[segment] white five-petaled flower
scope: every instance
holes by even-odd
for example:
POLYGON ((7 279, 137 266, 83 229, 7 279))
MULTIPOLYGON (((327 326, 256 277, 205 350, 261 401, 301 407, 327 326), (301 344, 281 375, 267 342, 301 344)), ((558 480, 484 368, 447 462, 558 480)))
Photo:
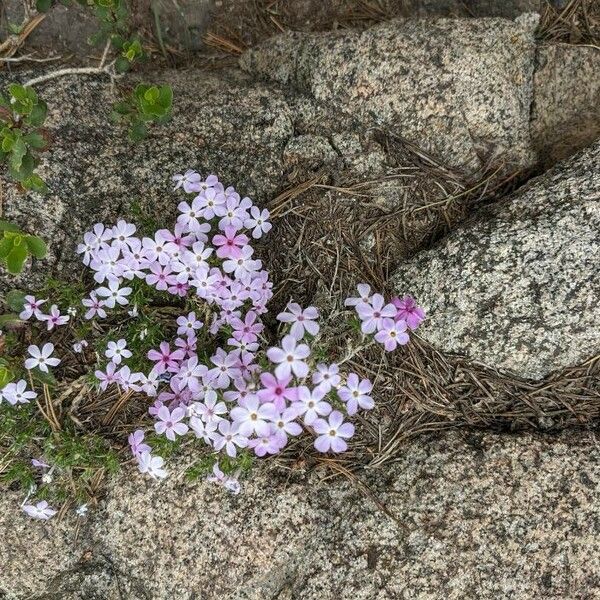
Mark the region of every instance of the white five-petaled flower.
POLYGON ((119 339, 117 342, 111 341, 108 342, 106 351, 105 352, 105 356, 110 359, 116 364, 120 364, 123 358, 128 358, 132 356, 132 352, 127 349, 127 343, 125 339, 119 339))
POLYGON ((52 305, 49 314, 41 314, 38 318, 43 321, 47 322, 47 328, 50 332, 56 326, 65 325, 71 318, 67 315, 61 315, 60 311, 56 305, 52 305))
POLYGON ((395 317, 397 310, 392 304, 385 304, 385 300, 381 294, 374 294, 370 303, 361 302, 357 304, 355 309, 362 322, 361 327, 362 332, 366 334, 370 334, 380 330, 383 326, 384 320, 395 317))
POLYGON ((34 314, 38 319, 43 315, 39 307, 46 302, 46 299, 42 300, 37 300, 34 296, 30 295, 25 295, 25 301, 23 305, 23 311, 19 315, 20 320, 28 320, 34 314))
POLYGON ((105 298, 104 303, 108 308, 114 308, 116 303, 123 305, 128 304, 128 297, 132 292, 132 288, 126 287, 121 288, 118 280, 114 279, 110 279, 108 282, 108 287, 101 287, 96 290, 97 294, 102 297, 105 298))
POLYGON ((24 379, 19 380, 19 381, 7 384, 2 390, 3 396, 10 404, 15 405, 19 403, 24 404, 37 397, 36 391, 26 391, 27 383, 24 379))
POLYGON ((371 304, 371 289, 370 285, 363 283, 357 285, 358 297, 350 297, 346 298, 345 302, 345 306, 356 306, 360 303, 371 304))
POLYGON ((155 479, 164 479, 167 475, 167 471, 163 468, 164 464, 164 459, 159 456, 153 456, 148 452, 143 452, 138 457, 138 468, 140 472, 146 474, 155 479))
POLYGON ((310 348, 305 344, 298 344, 296 339, 291 335, 286 335, 282 340, 280 349, 276 347, 268 349, 267 354, 270 361, 278 364, 275 370, 275 374, 278 379, 283 379, 293 374, 300 378, 305 378, 308 374, 309 368, 304 359, 310 355, 310 348))
POLYGON ((50 507, 46 501, 41 501, 34 505, 30 504, 25 504, 22 506, 22 510, 31 517, 35 519, 43 520, 47 520, 51 518, 58 512, 50 507))
POLYGON ((277 319, 282 322, 291 324, 290 334, 298 341, 302 339, 307 332, 314 337, 319 331, 319 325, 315 320, 319 317, 318 309, 314 307, 310 307, 303 309, 298 303, 289 303, 287 307, 287 312, 283 312, 277 315, 277 319))
POLYGON ((57 358, 51 356, 54 350, 54 345, 51 343, 46 343, 41 349, 35 345, 30 345, 28 348, 28 352, 32 358, 25 359, 25 368, 29 370, 36 368, 38 368, 42 371, 48 373, 48 368, 49 366, 53 367, 59 365, 61 361, 57 358))

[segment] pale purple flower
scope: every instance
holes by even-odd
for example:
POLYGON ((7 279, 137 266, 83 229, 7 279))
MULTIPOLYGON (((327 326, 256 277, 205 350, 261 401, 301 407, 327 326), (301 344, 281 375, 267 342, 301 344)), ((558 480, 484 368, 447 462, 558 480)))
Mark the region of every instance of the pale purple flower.
POLYGON ((244 436, 249 437, 254 433, 258 436, 268 436, 271 430, 269 421, 273 421, 277 414, 277 411, 274 404, 270 403, 261 404, 257 397, 248 397, 238 403, 240 404, 231 410, 230 415, 234 422, 239 425, 239 432, 244 436))
POLYGON ((127 298, 132 292, 132 288, 126 287, 121 288, 119 281, 115 279, 111 279, 108 283, 108 287, 101 287, 96 290, 96 293, 100 296, 105 298, 104 303, 109 308, 114 308, 116 303, 123 305, 129 304, 127 298))
POLYGON ((38 319, 47 323, 47 328, 50 332, 56 326, 60 326, 66 324, 71 318, 67 315, 61 315, 60 311, 56 305, 52 305, 49 314, 41 314, 38 319))
POLYGON ((259 239, 262 235, 267 233, 271 230, 272 226, 268 221, 270 215, 268 210, 264 209, 261 212, 259 208, 253 205, 250 210, 250 218, 247 218, 244 222, 244 226, 248 229, 252 229, 252 237, 255 239, 259 239))
POLYGON ((324 419, 317 419, 312 425, 315 432, 319 434, 314 443, 315 448, 320 452, 326 453, 330 451, 337 453, 346 451, 348 446, 345 440, 354 436, 354 426, 350 423, 344 423, 342 413, 338 411, 333 411, 329 416, 328 422, 324 419))
POLYGON ((352 373, 348 376, 346 385, 341 387, 337 392, 340 399, 346 403, 346 408, 349 415, 355 415, 359 407, 365 410, 371 410, 374 406, 374 402, 371 396, 369 395, 373 388, 372 383, 367 379, 360 380, 357 374, 352 373))
POLYGON ((286 406, 286 401, 294 402, 298 400, 298 388, 294 387, 288 387, 291 381, 291 375, 280 379, 277 378, 270 373, 266 372, 261 374, 260 379, 263 389, 259 389, 257 392, 258 397, 261 402, 273 403, 279 412, 283 411, 286 406))
POLYGON ((167 471, 163 468, 164 464, 164 459, 159 456, 153 456, 148 452, 143 452, 138 457, 138 468, 140 472, 146 474, 155 479, 164 479, 167 475, 167 471))
POLYGON ((397 345, 404 345, 408 343, 409 339, 407 332, 406 334, 407 325, 404 320, 384 319, 381 329, 375 336, 375 340, 383 345, 386 351, 390 352, 396 349, 397 345))
POLYGON ((305 386, 298 387, 298 401, 293 403, 292 406, 298 416, 303 415, 305 424, 310 426, 318 417, 327 415, 331 412, 332 408, 330 404, 323 400, 325 393, 321 388, 317 387, 312 390, 305 386))
POLYGON ((345 306, 356 306, 361 303, 367 304, 371 304, 371 289, 370 285, 363 283, 357 285, 357 288, 359 296, 357 297, 348 297, 345 301, 345 306))
POLYGON ((337 387, 341 383, 341 378, 339 374, 339 368, 337 364, 333 363, 329 366, 320 362, 316 367, 317 371, 313 373, 312 379, 313 383, 323 390, 326 393, 330 391, 333 387, 337 387))
POLYGON ((91 319, 97 315, 101 318, 106 318, 107 314, 103 307, 105 306, 105 302, 97 298, 96 294, 93 291, 90 295, 89 299, 83 299, 82 303, 85 307, 89 309, 84 315, 85 319, 91 319))
POLYGON ((233 273, 236 279, 240 279, 262 268, 262 261, 251 259, 254 251, 250 246, 244 246, 240 251, 240 255, 234 259, 228 259, 223 262, 223 270, 227 273, 233 273))
POLYGON ((208 369, 204 364, 199 364, 197 356, 193 356, 187 360, 181 363, 177 376, 183 386, 187 386, 194 393, 199 392, 201 388, 199 381, 200 378, 204 378, 208 373, 208 369))
POLYGON ((397 297, 393 298, 391 302, 397 310, 395 319, 405 321, 411 330, 416 330, 425 317, 425 312, 423 308, 419 307, 411 296, 407 295, 400 299, 397 297))
POLYGON ((285 444, 287 442, 280 436, 278 436, 273 433, 248 440, 248 446, 254 449, 256 456, 263 457, 268 454, 275 454, 279 452, 285 444))
POLYGON ((117 279, 121 274, 123 270, 123 266, 120 260, 120 255, 121 251, 117 248, 113 247, 107 247, 99 250, 93 254, 90 266, 96 272, 94 275, 94 280, 101 284, 106 279, 117 279))
POLYGON ((136 226, 121 219, 117 223, 112 230, 113 239, 110 245, 121 250, 129 247, 132 237, 136 230, 136 226))
POLYGON ((23 378, 21 380, 7 384, 3 390, 3 394, 7 401, 12 405, 29 403, 29 402, 37 397, 36 391, 27 391, 27 383, 23 378))
POLYGON ((210 394, 204 394, 204 402, 196 402, 193 406, 194 414, 202 419, 206 423, 212 422, 217 423, 223 419, 222 415, 227 414, 228 410, 226 404, 223 402, 219 402, 216 393, 210 394))
POLYGON ((197 346, 197 340, 196 336, 192 332, 185 337, 181 338, 181 337, 176 338, 175 345, 180 349, 184 351, 186 357, 191 357, 195 354, 197 346))
POLYGON ((39 320, 43 313, 40 310, 40 306, 45 303, 48 299, 41 300, 37 300, 34 296, 30 295, 25 295, 25 302, 23 305, 23 311, 19 315, 20 320, 28 320, 34 314, 39 320))
POLYGON ((173 274, 173 270, 169 264, 162 265, 158 262, 153 262, 149 267, 151 272, 146 275, 145 280, 148 285, 154 286, 157 290, 162 291, 167 290, 168 286, 177 283, 177 276, 173 274))
POLYGON ((58 513, 58 512, 48 505, 47 501, 41 501, 34 505, 30 504, 24 504, 21 509, 29 516, 35 519, 42 520, 48 520, 58 513))
POLYGON ((228 196, 224 204, 215 207, 215 214, 222 217, 219 223, 219 227, 222 231, 228 227, 233 227, 238 230, 242 229, 244 222, 249 216, 247 210, 253 204, 249 198, 245 198, 240 201, 236 197, 228 196))
POLYGON ((283 312, 276 316, 278 320, 285 323, 292 323, 290 334, 297 340, 301 340, 307 332, 314 337, 319 332, 319 325, 315 321, 319 316, 317 308, 313 307, 302 309, 300 305, 296 303, 289 303, 287 307, 287 312, 283 312))
POLYGON ((195 335, 195 331, 200 329, 204 325, 201 321, 196 318, 195 312, 191 312, 186 316, 182 316, 178 317, 176 322, 178 326, 177 333, 179 335, 195 335))
POLYGON ((140 455, 145 452, 150 452, 151 450, 150 446, 144 442, 145 433, 141 430, 137 430, 128 436, 128 442, 130 446, 132 454, 136 456, 140 455))
POLYGON ((157 416, 159 420, 155 425, 155 429, 158 434, 164 434, 170 441, 175 441, 177 435, 181 436, 186 434, 188 431, 188 426, 184 423, 181 422, 186 415, 186 411, 181 407, 177 407, 171 412, 166 406, 162 406, 158 411, 157 416))
POLYGON ((200 184, 201 180, 201 176, 196 171, 189 169, 183 174, 177 174, 172 177, 172 180, 175 184, 174 191, 183 186, 184 191, 187 193, 199 192, 201 188, 200 184))
POLYGON ((127 343, 125 339, 119 339, 117 342, 109 341, 105 352, 105 356, 110 359, 116 364, 120 364, 123 358, 129 358, 133 355, 127 348, 127 343))
POLYGON ((74 352, 79 353, 83 353, 84 349, 85 348, 89 346, 88 342, 84 339, 83 339, 73 343, 72 348, 74 352))
POLYGON ((276 347, 268 349, 267 354, 270 361, 278 365, 275 370, 275 374, 280 380, 290 376, 292 372, 296 377, 303 378, 307 376, 309 369, 304 359, 310 355, 310 348, 305 344, 298 344, 296 339, 290 335, 286 335, 282 340, 280 349, 276 347))
POLYGON ((394 318, 396 314, 396 308, 391 304, 386 305, 383 296, 377 293, 373 295, 370 304, 362 302, 356 305, 356 311, 362 322, 361 328, 364 334, 370 334, 382 328, 384 319, 390 318, 394 318))
POLYGON ((119 379, 119 375, 116 371, 116 366, 114 362, 109 362, 106 367, 105 371, 97 370, 95 372, 95 376, 100 382, 100 389, 105 391, 110 384, 114 383, 118 383, 119 379))
POLYGON ((211 357, 211 362, 216 366, 208 372, 208 376, 215 388, 228 388, 232 379, 235 380, 241 376, 240 370, 237 367, 238 358, 234 353, 226 353, 222 348, 218 348, 215 355, 211 357))
POLYGON ((225 203, 225 194, 218 192, 213 188, 208 188, 195 198, 197 209, 201 217, 208 221, 215 217, 215 210, 224 205, 225 203))
POLYGON ((217 427, 217 421, 205 422, 196 416, 192 416, 189 421, 189 425, 198 439, 202 439, 207 445, 212 445, 213 441, 213 436, 217 427))
POLYGON ((30 370, 38 367, 43 372, 48 373, 48 366, 53 367, 58 365, 61 361, 60 359, 52 357, 52 353, 54 352, 54 345, 51 343, 46 343, 41 349, 35 345, 30 345, 28 348, 28 352, 32 358, 26 359, 24 364, 26 369, 30 370))
POLYGON ((246 447, 248 443, 248 439, 240 433, 238 424, 234 423, 233 424, 226 420, 219 421, 218 431, 213 434, 214 448, 218 451, 224 448, 228 456, 233 457, 237 456, 237 447, 242 448, 246 447))
POLYGON ((299 436, 302 432, 302 427, 295 421, 298 416, 297 411, 292 407, 286 409, 280 414, 276 415, 276 417, 273 421, 273 427, 275 435, 279 437, 283 442, 287 443, 288 439, 288 435, 293 436, 299 436))
POLYGON ((32 465, 37 468, 41 468, 43 469, 50 468, 50 465, 45 462, 41 460, 36 459, 32 459, 31 462, 32 465))
POLYGON ((254 311, 249 311, 246 315, 244 321, 238 318, 233 319, 231 323, 233 330, 232 334, 235 339, 239 341, 243 341, 247 343, 252 343, 256 341, 259 334, 260 334, 264 327, 258 320, 258 316, 254 311))

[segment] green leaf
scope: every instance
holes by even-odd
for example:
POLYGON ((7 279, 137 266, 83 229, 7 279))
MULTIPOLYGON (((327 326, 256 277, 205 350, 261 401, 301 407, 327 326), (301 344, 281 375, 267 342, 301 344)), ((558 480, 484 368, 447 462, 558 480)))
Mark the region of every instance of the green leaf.
POLYGON ((23 309, 26 294, 20 290, 14 289, 8 292, 6 296, 5 301, 7 305, 10 309, 14 311, 21 312, 23 309))
POLYGON ((140 141, 147 136, 147 128, 144 123, 140 121, 135 121, 137 122, 133 123, 129 131, 129 136, 131 140, 135 142, 140 141))
POLYGON ((0 220, 0 231, 7 231, 16 233, 20 232, 20 228, 16 225, 7 221, 3 220, 0 220))
POLYGON ((23 141, 30 146, 37 149, 45 148, 47 144, 46 139, 38 132, 33 132, 28 134, 23 137, 23 141))
POLYGON ((19 169, 15 169, 12 162, 13 161, 9 162, 9 172, 11 176, 16 180, 20 182, 24 182, 33 172, 37 164, 37 160, 30 151, 28 151, 23 158, 19 169))
POLYGON ((115 68, 118 73, 123 73, 127 72, 130 68, 130 61, 126 60, 128 59, 122 56, 120 56, 116 59, 115 64, 115 68))
POLYGON ((36 0, 36 8, 38 11, 43 13, 48 11, 50 9, 52 0, 36 0))
MULTIPOLYGON (((11 369, 6 365, 0 363, 0 390, 13 380, 15 376, 11 369)), ((0 324, 2 318, 0 316, 0 324)))
POLYGON ((37 236, 30 235, 26 237, 26 241, 29 251, 34 257, 38 259, 42 259, 46 257, 47 251, 47 247, 45 243, 41 238, 37 236))
POLYGON ((47 113, 47 107, 46 103, 40 100, 32 109, 31 113, 26 117, 24 118, 24 122, 29 125, 34 127, 38 127, 42 125, 46 119, 47 113))
POLYGON ((9 273, 13 274, 17 274, 21 272, 25 261, 27 257, 27 243, 21 243, 14 245, 11 251, 6 258, 6 262, 9 273))
POLYGON ((0 259, 5 260, 12 250, 14 245, 13 239, 6 236, 0 240, 0 259))
POLYGON ((21 182, 24 188, 30 190, 35 191, 39 193, 47 193, 48 189, 46 184, 39 175, 34 173, 27 177, 21 182))
POLYGON ((20 135, 15 138, 10 151, 11 152, 10 163, 11 168, 19 172, 23 163, 23 159, 27 152, 27 147, 22 137, 20 135))
POLYGON ((52 372, 49 369, 48 373, 43 372, 36 368, 31 371, 32 377, 34 380, 52 387, 56 385, 57 382, 52 372))

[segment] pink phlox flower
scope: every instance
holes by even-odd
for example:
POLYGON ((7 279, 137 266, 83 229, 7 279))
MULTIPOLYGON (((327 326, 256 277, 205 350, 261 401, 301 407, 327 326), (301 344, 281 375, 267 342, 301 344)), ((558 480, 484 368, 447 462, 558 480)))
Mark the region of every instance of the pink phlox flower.
POLYGON ((96 294, 93 291, 90 295, 89 299, 87 298, 82 300, 82 304, 89 309, 84 315, 85 319, 91 319, 97 315, 101 318, 106 318, 107 314, 103 307, 105 306, 105 302, 97 298, 96 294))
POLYGON ((69 315, 61 315, 60 311, 56 305, 52 305, 49 314, 44 314, 40 315, 39 320, 47 322, 47 330, 52 330, 56 326, 60 326, 66 324, 70 319, 69 315))
POLYGON ((118 383, 119 379, 119 375, 116 371, 117 366, 113 362, 109 362, 106 366, 105 371, 97 370, 95 372, 95 376, 100 382, 100 389, 105 391, 110 384, 114 383, 118 383))
POLYGON ((386 351, 390 352, 395 350, 398 345, 406 345, 409 341, 409 335, 406 333, 407 325, 404 320, 384 319, 380 331, 376 333, 375 340, 383 345, 386 351))
POLYGON ((150 271, 145 278, 146 284, 153 286, 159 291, 163 291, 167 290, 168 286, 177 283, 177 277, 173 275, 173 271, 170 264, 161 265, 159 262, 153 262, 149 267, 150 271))
POLYGON ((315 321, 319 316, 317 308, 313 307, 302 309, 298 303, 289 303, 287 307, 287 312, 283 312, 277 315, 277 319, 282 322, 292 324, 290 334, 297 340, 301 340, 307 332, 314 337, 319 332, 319 324, 315 321))
POLYGON ((393 298, 391 302, 397 310, 395 319, 405 321, 411 330, 416 330, 425 317, 425 312, 423 308, 419 307, 411 296, 407 295, 400 299, 397 297, 393 298))
POLYGON ((315 433, 319 434, 314 443, 315 448, 320 452, 326 453, 330 451, 337 453, 346 451, 348 446, 345 440, 351 438, 354 434, 354 426, 350 423, 344 423, 342 413, 338 411, 333 411, 329 416, 328 422, 324 419, 317 419, 312 425, 315 433))
POLYGON ((260 379, 263 388, 257 391, 257 396, 261 402, 269 403, 273 403, 278 411, 281 412, 287 407, 287 401, 292 402, 298 401, 298 388, 294 387, 288 387, 291 381, 291 375, 280 379, 270 373, 266 372, 261 374, 260 379))
POLYGON ((233 330, 232 334, 235 339, 249 343, 255 342, 262 331, 264 327, 258 320, 258 316, 254 311, 249 311, 246 315, 244 321, 238 318, 233 319, 231 323, 233 330))
POLYGON ((226 404, 218 399, 216 394, 205 396, 204 402, 198 402, 194 403, 194 412, 195 416, 199 417, 206 423, 217 423, 223 419, 222 415, 226 415, 228 411, 226 404))
POLYGON ((298 341, 291 335, 287 335, 282 339, 281 348, 271 348, 267 351, 267 355, 270 361, 277 364, 275 374, 277 378, 282 379, 289 377, 292 373, 299 378, 303 378, 307 376, 309 369, 307 363, 303 360, 310 355, 310 348, 305 344, 298 344, 298 341))
POLYGON ((249 239, 246 235, 237 233, 238 229, 232 226, 227 226, 224 230, 223 234, 218 234, 213 237, 212 242, 217 249, 216 253, 219 258, 238 258, 241 254, 241 248, 245 246, 248 243, 249 239))
POLYGON ((150 452, 151 450, 150 446, 144 443, 143 442, 145 435, 142 430, 137 430, 128 436, 128 442, 130 446, 132 454, 135 456, 137 456, 145 452, 150 452))
POLYGON ((377 293, 373 295, 370 305, 362 302, 356 305, 356 311, 362 322, 361 329, 365 334, 371 334, 382 328, 384 319, 390 318, 394 318, 396 314, 396 308, 391 304, 386 305, 383 296, 377 293))
POLYGON ((166 406, 162 406, 159 410, 157 416, 159 420, 155 425, 155 429, 158 434, 164 434, 170 441, 175 441, 177 435, 181 436, 186 434, 189 428, 186 424, 181 422, 186 415, 186 411, 181 407, 177 407, 171 412, 166 406))
POLYGON ((269 454, 273 455, 279 452, 285 445, 288 442, 280 436, 278 436, 272 433, 255 438, 248 440, 248 447, 254 448, 255 454, 259 457, 263 457, 269 454))
POLYGON ((180 337, 176 338, 175 345, 180 349, 184 351, 186 357, 189 358, 193 356, 196 352, 197 346, 197 340, 196 336, 192 334, 188 334, 187 336, 182 338, 180 337))
POLYGON ((176 372, 180 370, 179 366, 184 357, 184 351, 180 349, 171 351, 169 343, 165 341, 160 343, 159 350, 151 349, 147 354, 148 359, 156 363, 153 368, 152 371, 159 375, 167 371, 172 372, 176 372))
POLYGON ((374 406, 374 399, 369 395, 373 388, 372 383, 367 379, 360 380, 357 374, 350 373, 345 386, 340 387, 337 393, 339 398, 346 403, 346 408, 349 415, 353 415, 357 413, 359 407, 365 410, 371 410, 374 406))
POLYGON ((34 296, 30 295, 25 295, 25 301, 23 305, 23 311, 19 314, 19 318, 24 321, 29 319, 31 316, 35 315, 39 320, 43 313, 40 310, 40 306, 46 302, 47 302, 47 299, 41 300, 37 300, 34 296))
POLYGON ((223 395, 224 399, 228 402, 239 403, 247 398, 256 397, 256 391, 252 388, 248 382, 242 379, 236 379, 233 383, 236 390, 231 390, 225 391, 223 395))
POLYGON ((331 405, 327 402, 323 400, 325 393, 321 388, 317 387, 312 390, 305 386, 298 387, 298 401, 293 403, 292 406, 298 416, 303 416, 304 423, 309 426, 313 424, 320 416, 328 415, 332 409, 331 405))
POLYGON ((208 372, 208 368, 204 365, 199 363, 197 356, 191 356, 188 360, 181 363, 177 376, 182 386, 188 387, 193 394, 195 394, 201 390, 200 380, 207 376, 208 372))
POLYGON ((251 259, 254 251, 250 246, 244 246, 240 251, 240 255, 234 259, 224 260, 222 268, 227 273, 233 273, 236 279, 240 279, 247 275, 259 270, 262 268, 262 261, 251 259))

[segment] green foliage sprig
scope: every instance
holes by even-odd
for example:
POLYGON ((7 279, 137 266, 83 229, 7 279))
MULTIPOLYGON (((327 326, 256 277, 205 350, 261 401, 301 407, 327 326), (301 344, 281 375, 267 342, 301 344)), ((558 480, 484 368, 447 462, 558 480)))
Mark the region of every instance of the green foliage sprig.
POLYGON ((22 231, 15 225, 6 221, 0 220, 0 249, 0 263, 4 263, 11 274, 17 274, 21 272, 24 264, 29 255, 38 259, 43 259, 47 253, 46 245, 42 239, 37 236, 28 234, 22 231))
POLYGON ((39 175, 34 172, 39 163, 38 153, 48 148, 48 141, 44 131, 41 127, 46 119, 47 111, 47 106, 43 100, 39 99, 35 91, 30 87, 26 87, 16 84, 12 84, 8 86, 9 97, 0 94, 0 162, 7 163, 9 175, 26 189, 42 192, 48 191, 46 185, 39 175))
POLYGON ((115 121, 125 123, 129 126, 129 137, 134 141, 138 141, 144 138, 148 131, 147 127, 148 123, 165 123, 171 116, 173 92, 170 86, 156 86, 144 84, 138 84, 130 96, 123 101, 116 103, 113 108, 112 116, 115 121))

